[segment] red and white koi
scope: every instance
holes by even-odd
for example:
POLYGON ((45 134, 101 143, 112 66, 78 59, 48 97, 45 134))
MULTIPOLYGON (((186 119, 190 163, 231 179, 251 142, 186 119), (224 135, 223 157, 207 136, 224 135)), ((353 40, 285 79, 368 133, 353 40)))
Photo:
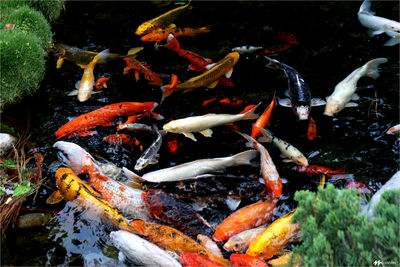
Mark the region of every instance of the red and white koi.
POLYGON ((389 129, 386 133, 389 134, 400 132, 400 124, 398 124, 394 126, 389 129))

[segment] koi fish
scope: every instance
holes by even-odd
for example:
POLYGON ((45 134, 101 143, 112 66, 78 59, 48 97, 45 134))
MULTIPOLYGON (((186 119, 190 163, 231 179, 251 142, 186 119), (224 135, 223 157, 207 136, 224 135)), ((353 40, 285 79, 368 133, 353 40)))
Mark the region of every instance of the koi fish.
POLYGON ((389 129, 386 133, 389 134, 396 133, 400 131, 400 124, 398 124, 394 126, 389 129))
POLYGON ((163 126, 163 130, 174 133, 182 134, 186 137, 191 139, 194 141, 198 141, 191 132, 200 132, 203 136, 207 137, 211 137, 213 132, 210 128, 222 125, 229 124, 242 120, 249 120, 258 118, 258 115, 254 113, 257 106, 252 109, 246 112, 247 113, 233 115, 229 114, 214 114, 212 113, 200 116, 195 116, 171 121, 163 126))
POLYGON ((244 207, 236 211, 227 217, 217 228, 215 232, 212 237, 214 241, 219 242, 228 240, 231 237, 246 230, 268 223, 272 218, 274 214, 276 205, 276 200, 268 200, 264 201, 260 201, 244 207))
POLYGON ((87 65, 78 65, 83 68, 84 68, 84 72, 82 78, 76 85, 77 91, 76 90, 69 93, 70 96, 73 95, 77 94, 79 102, 83 102, 89 99, 92 93, 95 81, 94 80, 94 76, 93 71, 96 64, 100 62, 106 60, 104 59, 108 57, 109 51, 107 48, 95 56, 91 62, 87 65))
POLYGON ((204 224, 205 220, 198 214, 193 210, 191 206, 172 197, 167 194, 161 190, 153 189, 142 192, 142 198, 148 208, 153 216, 158 220, 182 232, 192 238, 194 238, 200 233, 211 234, 211 229, 204 224), (179 213, 176 211, 179 210, 179 213))
POLYGON ((124 130, 136 132, 144 132, 151 133, 155 132, 155 129, 145 124, 139 123, 129 123, 127 124, 123 124, 123 126, 118 127, 118 130, 124 130))
POLYGON ((177 18, 179 16, 188 10, 189 10, 193 7, 191 5, 190 7, 191 0, 186 5, 178 7, 167 12, 157 17, 145 22, 138 26, 135 33, 136 35, 140 35, 148 33, 153 31, 157 29, 158 28, 164 28, 170 26, 177 18))
POLYGON ((113 135, 109 135, 103 138, 103 140, 110 144, 117 144, 119 145, 124 144, 130 146, 138 146, 141 152, 143 150, 143 146, 141 144, 139 140, 132 136, 129 136, 125 134, 111 134, 113 135))
POLYGON ((150 213, 141 197, 143 191, 126 185, 110 178, 105 175, 100 167, 95 162, 92 156, 81 147, 73 143, 61 141, 58 141, 52 146, 60 150, 68 156, 63 162, 73 169, 73 171, 79 174, 88 173, 89 175, 89 182, 101 195, 106 201, 126 215, 138 219, 148 219, 151 217, 150 213))
POLYGON ((373 190, 364 184, 360 182, 355 182, 353 181, 346 184, 345 188, 350 188, 358 190, 360 193, 364 194, 368 194, 373 192, 373 190))
POLYGON ((229 239, 223 246, 223 248, 227 251, 233 251, 240 252, 246 250, 251 242, 267 228, 263 226, 260 226, 260 227, 249 229, 241 232, 229 238, 229 239))
POLYGON ((198 236, 197 234, 197 239, 203 247, 205 247, 208 251, 210 253, 218 257, 223 258, 224 258, 218 246, 212 239, 207 236, 199 234, 198 236))
POLYGON ((184 267, 204 266, 220 267, 225 266, 218 263, 201 254, 197 253, 192 253, 186 252, 181 255, 180 261, 184 267))
POLYGON ((173 140, 169 140, 168 139, 167 144, 170 154, 175 155, 177 153, 178 147, 178 140, 174 139, 173 140))
MULTIPOLYGON (((289 261, 293 254, 291 251, 287 251, 289 252, 282 253, 284 254, 282 255, 277 258, 268 261, 268 264, 274 266, 284 266, 288 265, 289 261)), ((295 266, 298 266, 296 263, 295 266)))
POLYGON ((158 153, 162 143, 162 136, 155 125, 153 125, 153 131, 156 132, 157 136, 155 141, 150 145, 138 159, 135 165, 134 169, 138 171, 139 170, 141 170, 150 164, 154 164, 158 163, 159 154, 158 153))
POLYGON ((269 62, 266 66, 270 68, 282 70, 285 74, 288 80, 289 94, 290 99, 280 99, 279 104, 286 107, 291 107, 300 120, 307 120, 312 106, 317 106, 324 105, 326 102, 318 98, 311 99, 311 95, 309 87, 305 81, 302 77, 296 70, 289 66, 274 59, 264 56, 269 62))
POLYGON ((359 105, 356 103, 350 102, 350 100, 357 100, 360 98, 355 92, 357 88, 356 87, 358 81, 361 77, 366 76, 376 79, 380 76, 378 68, 380 64, 386 63, 388 61, 387 58, 377 58, 368 62, 361 67, 356 69, 335 87, 334 91, 327 99, 327 103, 325 109, 324 115, 331 116, 341 111, 346 107, 354 107, 359 105))
POLYGON ((260 46, 256 46, 244 45, 245 46, 237 47, 233 48, 232 51, 237 52, 241 54, 248 54, 253 53, 259 51, 263 49, 264 48, 260 46))
POLYGON ((209 104, 210 103, 214 102, 215 100, 216 102, 217 97, 213 97, 213 98, 203 101, 202 105, 201 106, 203 107, 209 104))
POLYGON ((277 32, 277 38, 278 40, 286 42, 291 45, 297 46, 298 44, 298 43, 294 34, 285 32, 277 32))
POLYGON ((169 34, 173 34, 176 38, 187 36, 193 36, 199 33, 206 33, 210 31, 210 27, 206 27, 194 28, 185 27, 183 28, 167 28, 157 29, 141 37, 141 41, 159 42, 167 39, 169 35, 169 34))
POLYGON ((383 46, 393 46, 400 43, 400 23, 396 21, 373 15, 376 13, 370 10, 371 3, 369 0, 365 0, 360 7, 358 14, 358 18, 361 24, 369 29, 367 34, 371 37, 384 33, 391 37, 383 46))
POLYGON ((232 73, 233 67, 239 59, 239 53, 235 52, 232 52, 216 63, 209 64, 205 67, 209 69, 203 73, 175 86, 167 85, 161 87, 163 94, 163 99, 169 96, 174 92, 181 91, 188 92, 193 90, 199 87, 205 86, 209 88, 215 88, 219 81, 219 78, 225 75, 226 78, 230 78, 232 73))
POLYGON ((233 265, 236 267, 249 267, 247 266, 256 267, 268 267, 268 264, 266 263, 261 259, 257 257, 252 256, 245 254, 233 253, 235 254, 231 254, 230 259, 231 262, 235 264, 233 265))
POLYGON ((58 200, 63 197, 65 201, 75 201, 84 208, 87 209, 95 210, 97 214, 106 221, 111 224, 116 228, 134 233, 139 233, 133 227, 128 224, 126 220, 120 212, 101 197, 100 194, 93 190, 89 185, 84 182, 69 168, 59 168, 55 173, 58 190, 49 197, 50 201, 47 203, 51 203, 51 200, 58 200))
POLYGON ((315 120, 310 116, 309 118, 309 122, 307 132, 307 137, 309 141, 311 141, 315 139, 316 136, 317 138, 317 128, 315 120))
POLYGON ((296 167, 296 171, 303 173, 310 176, 315 175, 324 174, 329 176, 337 174, 344 174, 344 168, 341 168, 335 171, 332 170, 328 168, 315 165, 309 165, 307 166, 298 166, 296 167))
POLYGON ((163 182, 170 182, 202 178, 210 176, 205 174, 214 172, 222 170, 228 167, 243 165, 251 165, 250 160, 254 158, 257 154, 257 151, 253 150, 249 150, 229 157, 214 158, 210 159, 205 159, 197 160, 179 165, 147 173, 140 177, 131 171, 126 168, 122 168, 126 176, 127 177, 133 180, 143 180, 156 183, 163 182))
POLYGON ((253 256, 259 257, 263 259, 268 259, 272 257, 279 251, 292 242, 300 237, 300 225, 291 223, 294 212, 294 210, 276 220, 260 235, 250 244, 246 254, 253 256))
POLYGON ((293 162, 297 164, 298 165, 308 166, 309 165, 307 160, 305 156, 296 148, 290 144, 280 139, 273 135, 270 131, 263 128, 259 128, 260 131, 263 136, 258 139, 259 142, 272 142, 281 152, 281 158, 287 158, 282 161, 285 162, 293 162))
POLYGON ((247 140, 246 146, 256 149, 260 155, 260 159, 261 171, 264 182, 268 192, 270 194, 274 197, 280 197, 282 194, 282 182, 280 178, 279 174, 272 159, 267 150, 264 146, 259 143, 251 137, 245 134, 238 132, 240 134, 247 140))
POLYGON ((272 111, 275 105, 275 98, 274 96, 271 102, 267 108, 265 110, 261 116, 257 119, 252 128, 251 138, 256 138, 260 133, 259 128, 265 128, 268 124, 269 126, 269 120, 272 113, 272 111))
POLYGON ((107 84, 106 83, 109 79, 110 78, 102 77, 98 79, 95 84, 95 88, 97 91, 103 88, 107 88, 107 84))
POLYGON ((283 44, 279 45, 269 47, 263 51, 265 53, 263 54, 269 55, 278 54, 285 51, 289 50, 291 47, 291 45, 283 44))
MULTIPOLYGON (((156 119, 157 120, 163 120, 164 118, 162 115, 154 112, 144 112, 144 113, 136 115, 130 116, 127 118, 126 122, 122 123, 117 126, 117 130, 127 129, 132 131, 139 130, 138 127, 140 125, 130 125, 139 121, 143 118, 151 117, 156 119), (129 126, 126 125, 130 124, 129 125, 129 126)), ((147 130, 152 131, 152 129, 153 128, 149 127, 150 129, 147 128, 143 126, 145 124, 141 124, 142 128, 146 128, 142 130, 147 130)))
POLYGON ((162 86, 162 82, 160 76, 162 75, 153 72, 151 71, 140 62, 136 59, 132 57, 125 57, 124 59, 127 65, 128 66, 124 68, 123 74, 127 74, 130 69, 136 70, 135 71, 135 78, 137 82, 139 79, 139 73, 143 74, 145 79, 151 82, 150 83, 150 84, 158 86, 162 86))
POLYGON ((77 135, 84 136, 90 135, 94 133, 91 129, 98 126, 111 126, 113 123, 113 121, 117 116, 130 115, 134 113, 146 112, 150 112, 159 105, 154 102, 122 102, 120 103, 110 104, 98 109, 88 113, 81 115, 70 121, 57 130, 55 134, 57 138, 68 137, 72 137, 77 135))
POLYGON ((120 231, 111 232, 110 237, 115 246, 120 250, 119 255, 119 260, 124 261, 125 257, 137 264, 141 266, 170 266, 178 267, 182 265, 169 254, 164 250, 160 248, 152 243, 132 233, 120 230, 120 231))
POLYGON ((243 104, 243 100, 239 100, 235 98, 231 101, 229 98, 225 98, 221 100, 220 99, 219 103, 232 106, 239 106, 243 104))

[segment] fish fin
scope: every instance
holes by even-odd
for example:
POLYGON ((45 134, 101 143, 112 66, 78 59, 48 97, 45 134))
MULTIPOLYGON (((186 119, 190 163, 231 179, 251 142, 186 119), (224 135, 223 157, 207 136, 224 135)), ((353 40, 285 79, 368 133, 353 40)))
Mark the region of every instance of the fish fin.
POLYGON ((282 161, 282 162, 289 163, 290 162, 294 162, 290 159, 285 159, 283 160, 282 161))
POLYGON ((183 132, 182 134, 186 137, 191 139, 196 142, 197 140, 193 134, 189 132, 183 132))
POLYGON ((378 66, 379 68, 379 65, 387 62, 389 60, 386 58, 376 58, 366 63, 366 64, 362 67, 367 69, 365 73, 365 76, 367 76, 371 78, 376 79, 380 76, 378 66))
POLYGON ((290 91, 288 88, 286 91, 285 89, 284 95, 288 97, 290 97, 290 91))
POLYGON ((98 131, 83 131, 85 132, 80 132, 76 134, 83 137, 86 136, 90 136, 98 133, 96 132, 98 131))
POLYGON ((280 154, 280 158, 287 158, 287 156, 282 153, 280 154))
POLYGON ((47 198, 46 203, 47 204, 56 204, 63 200, 63 197, 60 191, 61 190, 57 190, 55 191, 47 198))
POLYGON ((108 57, 110 53, 109 54, 109 49, 106 49, 102 51, 95 56, 90 64, 105 63, 106 58, 108 57))
POLYGON ((326 101, 323 100, 319 98, 312 98, 311 101, 311 106, 321 106, 326 104, 326 101))
POLYGON ((264 55, 264 59, 265 58, 270 61, 268 62, 269 63, 265 66, 272 69, 279 69, 279 61, 276 60, 264 55))
MULTIPOLYGON (((396 36, 392 36, 387 42, 385 42, 384 46, 393 46, 400 43, 400 39, 397 35, 397 38, 396 36)), ((385 31, 387 32, 385 33, 389 35, 387 31, 385 31)))
POLYGON ((84 69, 88 66, 84 64, 77 64, 78 66, 84 69))
POLYGON ((62 65, 64 61, 64 58, 60 58, 62 57, 58 58, 56 65, 56 68, 59 69, 62 65))
POLYGON ((78 80, 75 84, 75 88, 78 89, 79 89, 79 88, 81 81, 82 80, 78 80))
POLYGON ((198 175, 193 177, 194 179, 198 179, 205 178, 213 177, 216 175, 210 174, 200 174, 202 175, 198 175))
POLYGON ((357 107, 358 105, 358 104, 353 102, 349 102, 347 103, 346 103, 345 107, 357 107))
POLYGON ((247 147, 254 147, 254 145, 252 145, 256 142, 257 142, 254 138, 246 134, 242 133, 238 131, 236 131, 236 132, 244 137, 248 142, 246 144, 247 147))
POLYGON ((216 64, 217 63, 212 63, 207 65, 204 67, 208 70, 215 66, 216 64))
POLYGON ((264 128, 260 127, 259 126, 259 130, 260 132, 263 136, 257 139, 260 142, 272 142, 273 137, 272 132, 264 128))
POLYGON ((200 67, 192 64, 191 64, 188 66, 189 70, 200 72, 204 70, 200 67))
POLYGON ((127 56, 134 57, 135 57, 138 55, 136 54, 143 50, 144 47, 134 47, 136 48, 132 48, 128 50, 127 56))
POLYGON ((367 33, 369 36, 369 37, 373 37, 374 35, 378 35, 383 33, 385 31, 381 30, 368 30, 367 33))
POLYGON ((207 86, 207 88, 211 88, 211 89, 216 87, 219 81, 217 80, 213 82, 207 86))
POLYGON ((278 103, 282 106, 287 107, 291 107, 291 102, 289 98, 286 98, 282 99, 278 98, 278 103))
POLYGON ((140 79, 139 72, 137 71, 135 71, 134 77, 135 75, 135 80, 138 81, 140 79))
POLYGON ((68 96, 77 96, 78 94, 78 90, 76 89, 74 90, 73 90, 66 95, 68 96))
POLYGON ((259 115, 255 113, 254 112, 261 103, 261 101, 259 104, 248 111, 244 113, 243 114, 243 120, 247 120, 256 119, 260 116, 259 115))
POLYGON ((169 25, 168 28, 176 28, 177 26, 176 25, 172 23, 172 24, 169 25))
POLYGON ((168 48, 166 49, 174 50, 174 51, 179 49, 180 47, 180 45, 178 41, 174 36, 173 34, 169 34, 167 40, 167 44, 161 46, 168 48))
POLYGON ((252 165, 252 163, 250 161, 258 155, 258 151, 256 150, 248 150, 243 152, 242 152, 234 156, 234 158, 236 165, 252 165))
POLYGON ((207 137, 211 137, 213 132, 211 129, 206 129, 202 131, 199 132, 204 136, 207 137))
POLYGON ((178 76, 174 74, 172 74, 171 79, 171 84, 163 86, 160 87, 162 91, 162 98, 160 102, 163 102, 164 99, 173 93, 175 88, 176 88, 179 81, 178 80, 178 76))
POLYGON ((365 0, 361 5, 358 13, 364 13, 368 14, 375 15, 375 12, 370 10, 371 4, 372 3, 368 0, 365 0))
POLYGON ((351 100, 356 101, 360 99, 360 96, 358 94, 354 93, 351 98, 351 100))
POLYGON ((158 163, 158 160, 160 156, 160 154, 156 154, 149 160, 149 164, 152 164, 153 165, 158 163))
POLYGON ((233 70, 233 68, 231 68, 226 74, 225 72, 225 77, 229 79, 231 77, 233 70))
POLYGON ((126 258, 125 254, 121 251, 119 251, 118 256, 118 261, 121 262, 125 262, 126 258))
POLYGON ((122 170, 125 176, 129 179, 135 181, 133 182, 141 183, 139 182, 144 181, 142 177, 139 176, 130 170, 125 167, 123 167, 122 170))

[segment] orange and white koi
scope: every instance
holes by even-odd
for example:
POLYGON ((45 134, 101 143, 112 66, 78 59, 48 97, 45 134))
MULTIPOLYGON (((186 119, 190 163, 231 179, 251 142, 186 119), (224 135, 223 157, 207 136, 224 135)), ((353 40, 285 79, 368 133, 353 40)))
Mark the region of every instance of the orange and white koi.
POLYGON ((306 157, 296 148, 290 144, 283 140, 273 135, 270 131, 263 128, 259 128, 260 131, 263 136, 258 139, 259 142, 272 142, 281 152, 281 158, 287 158, 282 161, 285 162, 293 162, 297 164, 298 165, 309 166, 308 161, 306 157))
POLYGON ((269 120, 272 113, 272 111, 275 105, 275 98, 274 96, 271 102, 267 108, 265 110, 261 116, 257 119, 252 128, 251 138, 256 138, 260 133, 259 128, 265 128, 268 124, 269 126, 269 120))
POLYGON ((132 115, 133 113, 150 112, 159 105, 154 102, 122 102, 120 103, 110 104, 98 109, 88 113, 81 115, 70 121, 57 130, 55 134, 57 138, 68 137, 72 137, 77 135, 84 136, 90 135, 94 133, 91 129, 100 126, 110 126, 113 124, 113 120, 118 116, 128 115, 132 115))
POLYGON ((261 259, 257 257, 248 255, 249 254, 245 254, 233 253, 235 254, 231 254, 230 259, 231 262, 235 264, 233 265, 236 267, 268 267, 268 264, 266 263, 261 259))
POLYGON ((138 139, 135 138, 135 137, 124 134, 112 134, 103 138, 103 140, 110 144, 115 144, 120 145, 122 144, 127 145, 132 147, 133 146, 139 147, 140 151, 144 150, 143 149, 143 147, 138 139))
POLYGON ((210 27, 206 27, 194 28, 185 27, 183 28, 163 28, 157 29, 141 37, 141 41, 159 42, 167 39, 170 33, 171 34, 172 34, 177 38, 185 36, 191 36, 195 35, 199 33, 206 33, 210 31, 210 27))
POLYGON ((400 132, 400 124, 398 124, 394 126, 389 129, 386 133, 389 134, 400 132))
POLYGON ((260 201, 244 207, 236 211, 227 217, 217 228, 215 232, 212 237, 214 241, 219 242, 228 240, 231 237, 246 230, 268 223, 272 218, 274 214, 276 205, 276 200, 268 200, 264 201, 260 201))
POLYGON ((264 182, 268 192, 270 194, 274 197, 280 197, 282 194, 282 182, 278 172, 273 161, 266 148, 251 137, 245 134, 238 132, 240 134, 247 140, 246 146, 254 148, 260 153, 260 159, 261 171, 264 182))
POLYGON ((315 137, 319 137, 317 135, 317 128, 315 120, 310 116, 309 117, 309 122, 307 132, 307 139, 311 141, 315 139, 315 137))
POLYGON ((163 94, 163 99, 169 96, 174 92, 181 91, 188 92, 200 87, 207 86, 205 87, 213 88, 217 85, 219 81, 218 79, 224 75, 229 79, 232 73, 233 67, 239 59, 239 53, 235 52, 232 52, 216 63, 213 63, 207 66, 208 70, 200 75, 192 78, 186 81, 175 86, 167 85, 161 87, 163 94))
POLYGON ((95 84, 95 88, 97 91, 103 88, 107 88, 107 84, 106 83, 109 79, 110 78, 102 77, 98 79, 95 84))
POLYGON ((294 211, 291 212, 283 216, 276 220, 260 235, 250 244, 246 254, 259 257, 263 259, 268 259, 272 257, 279 251, 289 244, 300 237, 300 225, 291 222, 293 217, 294 211))
POLYGON ((125 57, 124 59, 127 65, 128 66, 124 68, 123 74, 127 74, 130 69, 136 70, 135 71, 135 78, 137 82, 139 79, 139 73, 143 74, 145 79, 151 82, 150 83, 150 84, 158 86, 162 86, 162 82, 160 76, 162 75, 153 72, 148 68, 144 66, 143 65, 143 64, 133 57, 125 57))
POLYGON ((264 226, 260 226, 260 227, 249 229, 239 233, 233 236, 224 244, 223 248, 227 251, 234 251, 239 252, 247 250, 248 247, 251 242, 267 228, 264 226))
POLYGON ((140 35, 148 33, 153 31, 159 28, 164 28, 170 26, 177 18, 179 16, 188 10, 189 10, 193 7, 189 5, 191 1, 189 1, 186 5, 178 7, 167 12, 157 17, 147 21, 138 26, 135 33, 136 35, 140 35))
POLYGON ((169 132, 181 134, 193 140, 193 141, 197 141, 192 132, 200 132, 203 136, 207 137, 211 137, 213 132, 210 128, 222 125, 230 124, 242 120, 250 120, 258 118, 258 115, 254 113, 257 106, 243 114, 214 114, 212 113, 200 116, 195 116, 171 121, 163 126, 164 130, 169 132))

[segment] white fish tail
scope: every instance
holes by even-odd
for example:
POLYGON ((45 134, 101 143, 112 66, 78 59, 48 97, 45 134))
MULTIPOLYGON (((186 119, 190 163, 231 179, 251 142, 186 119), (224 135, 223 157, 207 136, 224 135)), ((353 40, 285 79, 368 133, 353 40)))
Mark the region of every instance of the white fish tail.
POLYGON ((380 64, 386 63, 389 60, 386 58, 377 58, 368 62, 364 65, 365 71, 365 76, 372 77, 370 78, 376 79, 380 76, 378 68, 380 64))
POLYGON ((360 13, 365 13, 373 15, 375 15, 375 12, 374 12, 370 10, 371 4, 372 3, 368 0, 365 0, 360 7, 359 12, 360 13))
POLYGON ((236 165, 251 165, 250 161, 257 156, 258 152, 259 151, 253 150, 249 150, 238 154, 234 156, 233 157, 234 162, 235 160, 236 165))
POLYGON ((95 64, 100 63, 104 63, 106 58, 108 57, 109 53, 109 49, 106 49, 102 51, 96 55, 93 59, 91 63, 95 64))
POLYGON ((251 147, 256 148, 255 145, 255 144, 257 141, 255 139, 248 135, 237 131, 236 132, 244 137, 248 142, 246 144, 247 147, 251 147))
POLYGON ((257 108, 261 103, 261 101, 259 104, 245 113, 243 115, 243 120, 247 120, 256 119, 260 116, 254 112, 257 108))
POLYGON ((137 183, 139 183, 144 180, 139 176, 130 170, 125 167, 122 168, 122 169, 124 173, 124 174, 127 178, 132 180, 137 183))
POLYGON ((392 37, 383 45, 386 46, 393 46, 400 43, 400 38, 397 36, 395 35, 399 33, 397 33, 390 31, 386 31, 386 34, 392 37))
POLYGON ((258 139, 259 142, 272 142, 273 137, 272 133, 268 130, 261 127, 259 127, 259 129, 263 136, 259 138, 258 139))

